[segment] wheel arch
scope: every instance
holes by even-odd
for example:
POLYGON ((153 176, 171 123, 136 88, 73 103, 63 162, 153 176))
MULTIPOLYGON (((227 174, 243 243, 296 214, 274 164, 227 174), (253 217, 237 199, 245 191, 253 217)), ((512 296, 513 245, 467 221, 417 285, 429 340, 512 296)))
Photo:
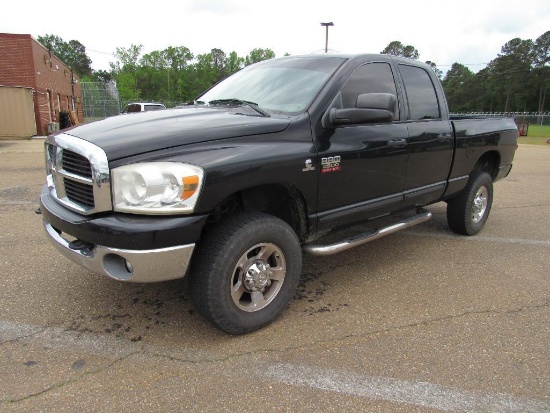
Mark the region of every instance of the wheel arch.
POLYGON ((474 166, 473 171, 480 171, 488 173, 491 177, 493 181, 497 178, 501 159, 499 152, 495 150, 490 150, 492 151, 485 152, 478 160, 474 166))
POLYGON ((265 213, 279 218, 287 223, 293 228, 301 242, 305 241, 310 231, 310 225, 308 219, 307 206, 305 198, 299 189, 290 185, 276 184, 267 184, 252 187, 241 190, 227 197, 217 205, 213 212, 210 214, 208 222, 211 224, 218 222, 226 217, 239 211, 252 212, 256 211, 265 213))

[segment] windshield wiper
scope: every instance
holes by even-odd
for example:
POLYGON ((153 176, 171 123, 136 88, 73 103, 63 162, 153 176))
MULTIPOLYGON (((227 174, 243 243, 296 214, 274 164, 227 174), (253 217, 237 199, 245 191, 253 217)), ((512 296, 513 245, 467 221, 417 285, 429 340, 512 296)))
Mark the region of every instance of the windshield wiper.
POLYGON ((228 99, 220 99, 209 101, 209 105, 242 105, 250 107, 258 113, 265 117, 270 117, 269 113, 259 107, 258 103, 243 100, 234 98, 228 99))

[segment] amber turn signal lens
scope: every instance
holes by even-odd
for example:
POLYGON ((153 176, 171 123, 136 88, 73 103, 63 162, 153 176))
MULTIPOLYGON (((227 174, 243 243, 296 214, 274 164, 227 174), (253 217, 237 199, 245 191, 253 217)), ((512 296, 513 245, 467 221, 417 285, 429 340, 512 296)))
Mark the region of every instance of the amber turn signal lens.
POLYGON ((187 199, 193 195, 194 194, 198 187, 199 181, 199 177, 195 175, 191 176, 187 176, 182 178, 183 186, 183 190, 181 198, 183 200, 187 199))

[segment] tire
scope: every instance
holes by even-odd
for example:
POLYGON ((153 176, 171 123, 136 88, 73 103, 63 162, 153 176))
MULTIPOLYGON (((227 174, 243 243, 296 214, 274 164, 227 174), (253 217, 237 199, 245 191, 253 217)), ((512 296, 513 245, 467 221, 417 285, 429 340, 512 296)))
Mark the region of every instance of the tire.
POLYGON ((458 197, 452 199, 447 202, 447 219, 449 227, 455 232, 460 234, 472 236, 478 233, 484 226, 488 218, 491 209, 493 198, 493 184, 492 179, 488 173, 480 171, 474 171, 471 176, 466 187, 458 197))
POLYGON ((190 274, 190 288, 193 304, 204 317, 225 332, 235 335, 244 334, 261 328, 275 320, 286 308, 292 298, 299 281, 302 263, 301 245, 296 234, 288 224, 280 219, 263 213, 241 213, 221 222, 208 231, 198 246, 190 274))

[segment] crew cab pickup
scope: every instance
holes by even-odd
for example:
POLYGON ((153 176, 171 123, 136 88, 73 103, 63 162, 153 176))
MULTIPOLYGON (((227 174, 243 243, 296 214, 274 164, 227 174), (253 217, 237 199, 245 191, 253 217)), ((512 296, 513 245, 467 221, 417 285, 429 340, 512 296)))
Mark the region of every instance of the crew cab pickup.
POLYGON ((45 142, 47 182, 41 193, 41 211, 47 236, 62 254, 87 269, 122 281, 153 282, 188 277, 193 304, 205 318, 229 334, 241 334, 256 330, 275 320, 290 302, 300 279, 303 252, 316 255, 333 254, 428 220, 432 215, 426 206, 445 200, 449 227, 459 234, 473 235, 480 231, 488 218, 493 198, 493 183, 509 174, 517 144, 518 130, 512 118, 450 118, 441 83, 426 64, 383 54, 291 56, 251 65, 229 77, 183 108, 120 116, 79 126, 50 135, 45 142))

